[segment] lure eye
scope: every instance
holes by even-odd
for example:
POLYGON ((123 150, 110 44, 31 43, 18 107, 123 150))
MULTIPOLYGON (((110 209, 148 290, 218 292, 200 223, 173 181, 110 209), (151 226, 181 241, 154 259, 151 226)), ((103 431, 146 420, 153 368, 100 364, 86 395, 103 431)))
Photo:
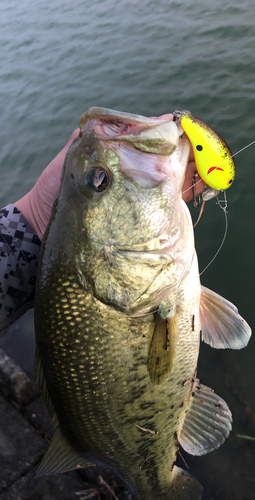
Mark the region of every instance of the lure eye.
POLYGON ((197 145, 196 148, 198 151, 202 151, 203 149, 202 145, 197 145))
POLYGON ((111 180, 109 173, 104 169, 102 167, 98 166, 98 167, 91 168, 86 172, 85 179, 85 185, 91 190, 95 192, 101 193, 105 191, 109 185, 111 180))

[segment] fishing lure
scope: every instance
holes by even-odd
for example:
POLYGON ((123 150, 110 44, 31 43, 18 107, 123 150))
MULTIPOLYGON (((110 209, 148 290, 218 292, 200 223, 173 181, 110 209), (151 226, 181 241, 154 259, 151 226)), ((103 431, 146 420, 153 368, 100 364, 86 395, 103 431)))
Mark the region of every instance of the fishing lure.
POLYGON ((210 127, 201 120, 192 115, 189 111, 174 111, 174 120, 181 123, 183 129, 191 142, 194 153, 197 170, 200 176, 208 186, 216 190, 224 190, 230 187, 235 177, 235 165, 232 153, 225 141, 210 127))

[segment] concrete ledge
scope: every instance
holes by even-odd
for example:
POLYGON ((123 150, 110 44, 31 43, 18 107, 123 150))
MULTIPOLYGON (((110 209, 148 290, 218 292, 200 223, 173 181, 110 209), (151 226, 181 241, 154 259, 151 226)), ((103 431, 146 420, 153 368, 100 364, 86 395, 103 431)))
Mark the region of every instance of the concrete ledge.
POLYGON ((21 406, 26 404, 39 394, 39 390, 37 386, 30 380, 22 369, 0 348, 0 385, 6 396, 7 396, 21 406))
POLYGON ((93 467, 45 477, 33 478, 42 457, 48 447, 54 431, 50 419, 49 414, 37 387, 26 375, 23 371, 4 351, 0 349, 0 500, 81 500, 85 498, 92 500, 111 500, 115 498, 119 500, 133 500, 129 490, 119 478, 115 476, 112 470, 100 467, 93 467), (109 485, 114 493, 114 498, 109 491, 109 485), (101 475, 107 484, 101 482, 101 475))

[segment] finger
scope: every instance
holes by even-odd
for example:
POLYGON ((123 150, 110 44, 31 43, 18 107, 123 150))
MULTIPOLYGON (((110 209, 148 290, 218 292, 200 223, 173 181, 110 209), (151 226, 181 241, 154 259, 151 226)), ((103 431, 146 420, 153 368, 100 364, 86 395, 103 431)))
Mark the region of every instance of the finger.
POLYGON ((65 158, 66 154, 70 146, 75 138, 79 135, 80 129, 78 128, 74 130, 66 144, 63 148, 50 163, 46 168, 45 171, 51 175, 57 175, 57 171, 59 171, 59 180, 60 178, 61 171, 65 158))
POLYGON ((69 139, 67 144, 71 145, 69 144, 78 136, 80 132, 80 128, 76 128, 71 135, 69 139))
POLYGON ((194 152, 192 147, 190 143, 190 151, 189 158, 189 162, 193 162, 195 161, 194 152))
MULTIPOLYGON (((182 196, 184 201, 186 202, 190 201, 193 197, 192 180, 196 169, 196 165, 194 161, 188 163, 187 169, 186 171, 185 178, 182 190, 182 196)), ((198 174, 198 176, 196 180, 196 195, 199 195, 203 190, 205 186, 204 180, 203 182, 198 174)))

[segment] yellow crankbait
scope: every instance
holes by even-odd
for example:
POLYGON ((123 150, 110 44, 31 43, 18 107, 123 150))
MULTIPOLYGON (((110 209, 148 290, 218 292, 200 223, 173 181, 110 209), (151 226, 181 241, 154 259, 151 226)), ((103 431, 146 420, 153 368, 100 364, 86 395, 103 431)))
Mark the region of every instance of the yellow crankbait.
POLYGON ((192 145, 194 153, 197 170, 204 182, 214 189, 219 190, 226 190, 232 183, 235 176, 235 165, 232 153, 224 140, 211 128, 201 120, 192 115, 189 111, 175 111, 174 113, 175 121, 180 122, 183 129, 186 133, 192 145))

